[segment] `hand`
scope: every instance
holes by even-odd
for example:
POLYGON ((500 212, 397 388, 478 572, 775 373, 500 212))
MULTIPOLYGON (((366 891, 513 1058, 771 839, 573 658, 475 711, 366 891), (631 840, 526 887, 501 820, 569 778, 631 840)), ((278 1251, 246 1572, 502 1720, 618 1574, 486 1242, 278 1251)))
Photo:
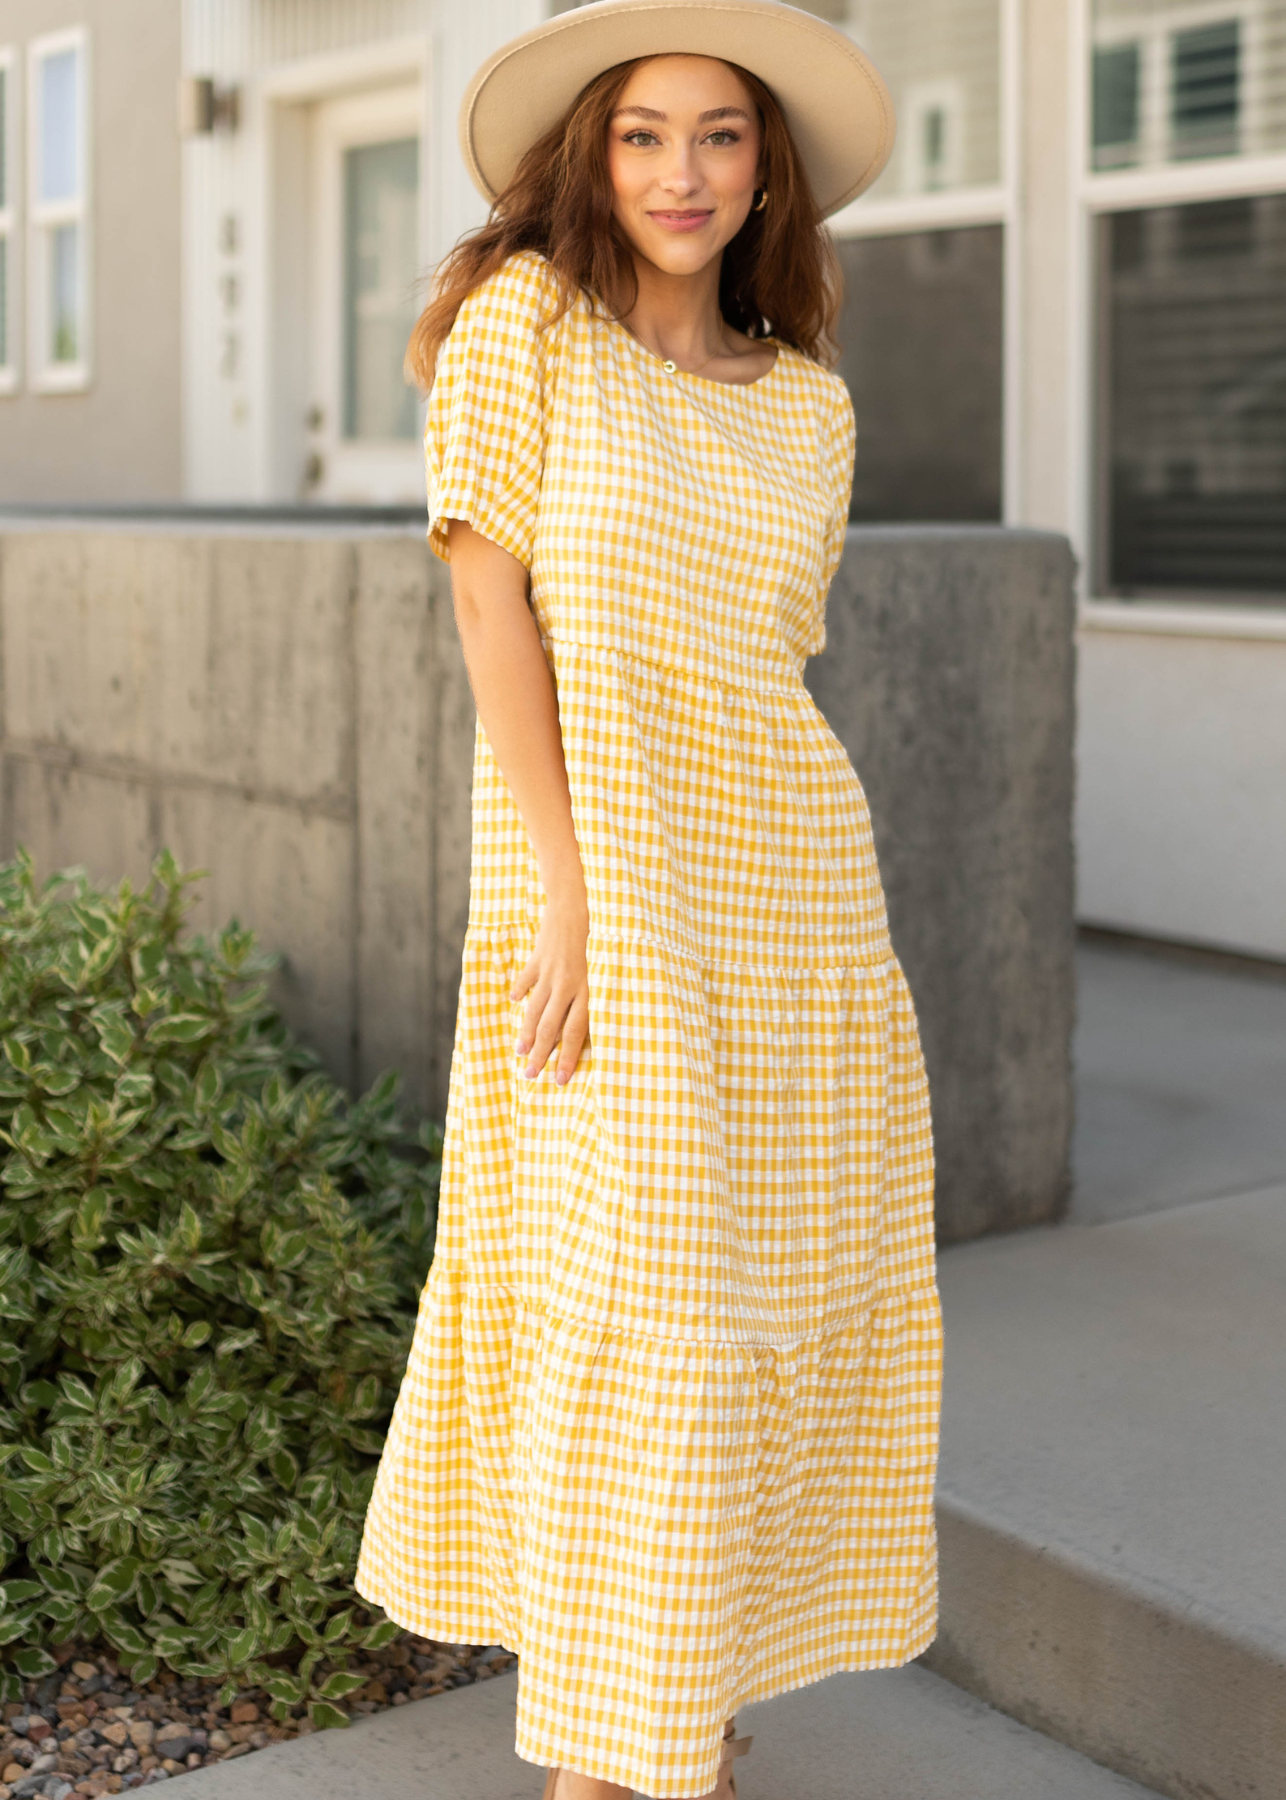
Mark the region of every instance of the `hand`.
POLYGON ((562 1087, 572 1076, 588 1034, 588 984, 587 961, 588 910, 583 898, 547 901, 532 956, 515 981, 510 998, 515 1001, 528 998, 516 1050, 529 1058, 524 1072, 529 1079, 540 1075, 557 1043, 559 1047, 554 1080, 562 1087))

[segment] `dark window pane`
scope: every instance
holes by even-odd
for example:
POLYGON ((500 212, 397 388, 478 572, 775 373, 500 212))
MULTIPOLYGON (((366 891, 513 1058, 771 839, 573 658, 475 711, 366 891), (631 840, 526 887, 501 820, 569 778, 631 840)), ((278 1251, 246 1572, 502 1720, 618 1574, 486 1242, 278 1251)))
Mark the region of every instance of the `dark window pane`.
POLYGON ((1210 596, 1286 592, 1286 264, 1286 194, 1119 214, 1105 221, 1100 273, 1105 290, 1101 436, 1106 520, 1106 583, 1119 594, 1182 590, 1210 596))
POLYGON ((879 238, 841 240, 837 245, 846 281, 840 328, 841 370, 853 396, 858 433, 852 517, 861 520, 998 521, 1002 515, 1003 227, 989 226, 879 238))
POLYGON ((1237 152, 1240 103, 1240 24, 1236 19, 1176 33, 1173 39, 1173 86, 1172 121, 1175 156, 1206 155, 1237 152))
POLYGON ((1095 49, 1093 57, 1092 126, 1095 167, 1112 167, 1133 160, 1139 135, 1140 52, 1137 43, 1095 49))

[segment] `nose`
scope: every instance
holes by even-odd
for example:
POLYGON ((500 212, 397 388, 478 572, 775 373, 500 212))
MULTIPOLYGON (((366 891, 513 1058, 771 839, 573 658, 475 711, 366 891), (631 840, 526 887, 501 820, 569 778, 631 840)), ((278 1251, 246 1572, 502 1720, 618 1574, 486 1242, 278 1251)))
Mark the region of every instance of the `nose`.
POLYGON ((685 198, 698 191, 702 185, 702 179, 698 169, 693 146, 685 141, 678 141, 671 145, 658 179, 659 186, 667 193, 676 198, 685 198))

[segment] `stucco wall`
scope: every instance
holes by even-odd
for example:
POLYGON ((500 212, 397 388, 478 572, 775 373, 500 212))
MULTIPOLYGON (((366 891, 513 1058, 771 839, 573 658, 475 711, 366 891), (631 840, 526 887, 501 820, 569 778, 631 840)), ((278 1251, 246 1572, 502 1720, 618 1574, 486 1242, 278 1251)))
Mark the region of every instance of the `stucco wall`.
MULTIPOLYGON (((164 843, 188 866, 208 868, 198 919, 213 924, 235 913, 286 959, 278 991, 285 1012, 346 1083, 364 1083, 390 1064, 402 1069, 414 1105, 444 1107, 468 884, 468 791, 474 715, 453 626, 446 573, 417 534, 304 526, 24 526, 0 534, 0 651, 4 663, 0 853, 25 843, 45 869, 82 861, 99 877, 141 876, 164 843)), ((809 671, 814 691, 861 773, 871 802, 895 942, 917 1000, 934 1100, 942 1235, 956 1238, 1056 1217, 1065 1199, 1070 1121, 1072 633, 1071 558, 1064 540, 1038 533, 906 528, 852 530, 831 600, 828 649, 809 671)))
MULTIPOLYGON (((181 9, 176 0, 4 0, 0 42, 17 46, 24 119, 29 114, 25 57, 31 38, 81 25, 90 33, 90 383, 83 392, 38 394, 28 386, 25 303, 22 307, 23 345, 18 392, 0 397, 0 498, 9 501, 167 500, 180 494, 180 275, 179 140, 175 121, 181 9)), ((18 220, 25 231, 26 154, 17 167, 24 191, 18 220)), ((27 257, 20 261, 26 289, 27 257)))

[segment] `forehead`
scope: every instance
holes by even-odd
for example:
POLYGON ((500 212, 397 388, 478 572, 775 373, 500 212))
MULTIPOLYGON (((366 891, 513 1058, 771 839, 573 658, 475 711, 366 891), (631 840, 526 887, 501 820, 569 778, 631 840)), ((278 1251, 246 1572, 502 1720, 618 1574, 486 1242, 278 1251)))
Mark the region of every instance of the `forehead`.
POLYGON ((745 109, 752 119, 756 116, 755 103, 745 83, 735 69, 719 59, 687 54, 669 54, 648 58, 633 71, 617 103, 618 107, 639 104, 668 113, 697 112, 720 106, 737 106, 745 109))

